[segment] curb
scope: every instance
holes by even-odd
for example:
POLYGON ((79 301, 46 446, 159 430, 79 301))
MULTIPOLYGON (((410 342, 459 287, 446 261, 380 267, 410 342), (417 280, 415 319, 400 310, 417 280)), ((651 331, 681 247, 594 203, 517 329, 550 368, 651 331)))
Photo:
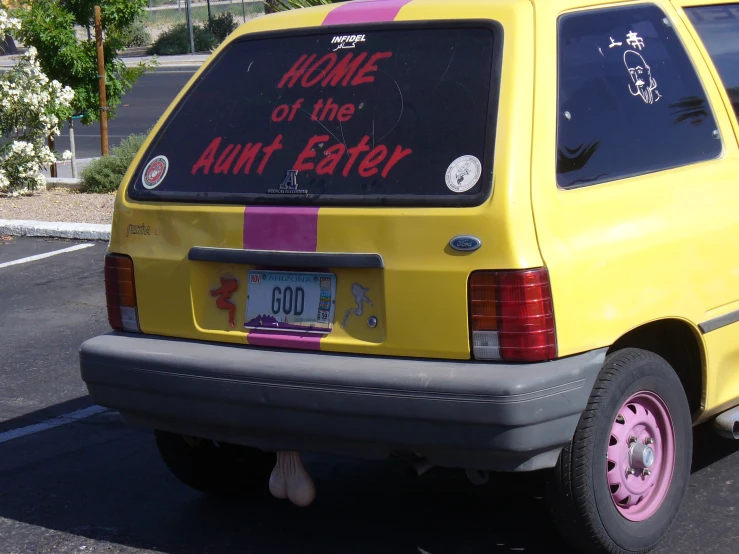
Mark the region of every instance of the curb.
POLYGON ((0 219, 0 235, 40 237, 109 241, 111 232, 111 224, 96 224, 40 221, 26 220, 10 220, 0 219))
POLYGON ((46 181, 46 188, 50 190, 50 189, 61 188, 73 190, 82 190, 82 180, 77 178, 57 178, 45 177, 46 181))

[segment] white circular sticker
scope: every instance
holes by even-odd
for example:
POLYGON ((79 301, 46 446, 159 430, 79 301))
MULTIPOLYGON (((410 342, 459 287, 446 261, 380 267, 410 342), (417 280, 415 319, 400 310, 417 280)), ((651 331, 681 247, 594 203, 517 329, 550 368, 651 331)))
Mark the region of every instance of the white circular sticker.
POLYGON ((164 156, 157 156, 148 163, 142 175, 142 184, 147 189, 153 189, 160 185, 166 176, 169 164, 168 159, 164 156))
POLYGON ((480 179, 482 167, 481 162, 475 156, 469 155, 458 157, 449 167, 445 177, 447 187, 452 191, 458 193, 462 193, 467 191, 474 187, 480 179))

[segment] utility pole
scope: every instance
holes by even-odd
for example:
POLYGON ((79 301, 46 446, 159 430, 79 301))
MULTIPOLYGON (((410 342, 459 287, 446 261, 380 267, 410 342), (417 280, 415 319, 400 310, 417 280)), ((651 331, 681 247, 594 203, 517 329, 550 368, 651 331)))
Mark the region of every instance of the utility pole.
POLYGON ((191 0, 187 0, 186 6, 187 16, 187 20, 189 32, 190 46, 191 50, 191 54, 195 54, 192 19, 191 6, 191 0))
POLYGON ((94 8, 95 28, 97 59, 99 87, 100 105, 100 122, 101 144, 101 154, 104 156, 108 155, 108 133, 107 110, 105 68, 102 31, 101 14, 101 7, 96 5, 94 8))
POLYGON ((74 120, 71 118, 69 118, 68 123, 68 127, 70 140, 71 162, 72 177, 77 179, 78 175, 77 171, 76 154, 76 149, 74 133, 74 125, 73 127, 74 120))

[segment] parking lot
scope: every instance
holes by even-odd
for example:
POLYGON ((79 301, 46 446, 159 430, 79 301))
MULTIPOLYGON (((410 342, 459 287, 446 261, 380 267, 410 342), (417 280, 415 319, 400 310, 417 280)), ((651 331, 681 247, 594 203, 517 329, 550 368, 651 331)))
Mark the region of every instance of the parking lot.
MULTIPOLYGON (((420 478, 409 478, 403 465, 311 456, 308 466, 317 483, 318 501, 306 510, 269 498, 209 498, 186 488, 170 476, 158 456, 150 432, 123 425, 117 413, 92 405, 79 375, 77 351, 83 340, 107 331, 102 265, 106 244, 46 239, 1 237, 0 244, 0 550, 3 554, 92 552, 97 553, 311 553, 332 554, 365 553, 478 554, 498 552, 567 553, 548 520, 543 494, 543 476, 501 476, 483 488, 469 484, 461 472, 437 469, 420 478)), ((739 444, 717 438, 706 425, 696 430, 696 454, 691 485, 681 515, 670 536, 656 552, 674 554, 735 552, 739 519, 739 444)))

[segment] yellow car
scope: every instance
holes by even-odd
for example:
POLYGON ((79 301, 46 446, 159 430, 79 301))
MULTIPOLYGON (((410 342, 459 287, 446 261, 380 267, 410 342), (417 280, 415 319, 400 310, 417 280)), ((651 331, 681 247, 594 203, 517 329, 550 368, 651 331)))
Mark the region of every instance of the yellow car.
POLYGON ((549 494, 555 518, 564 537, 582 552, 645 553, 665 535, 678 512, 690 474, 693 425, 713 419, 720 435, 739 437, 739 238, 739 3, 720 0, 595 1, 591 0, 360 0, 261 17, 240 27, 198 71, 158 123, 126 175, 117 197, 104 278, 112 332, 81 345, 81 373, 95 402, 119 410, 126 422, 154 429, 163 459, 179 479, 202 491, 270 489, 275 496, 310 505, 317 489, 301 465, 299 451, 313 451, 371 458, 404 457, 416 467, 462 467, 473 482, 484 482, 488 473, 552 469, 549 494))

